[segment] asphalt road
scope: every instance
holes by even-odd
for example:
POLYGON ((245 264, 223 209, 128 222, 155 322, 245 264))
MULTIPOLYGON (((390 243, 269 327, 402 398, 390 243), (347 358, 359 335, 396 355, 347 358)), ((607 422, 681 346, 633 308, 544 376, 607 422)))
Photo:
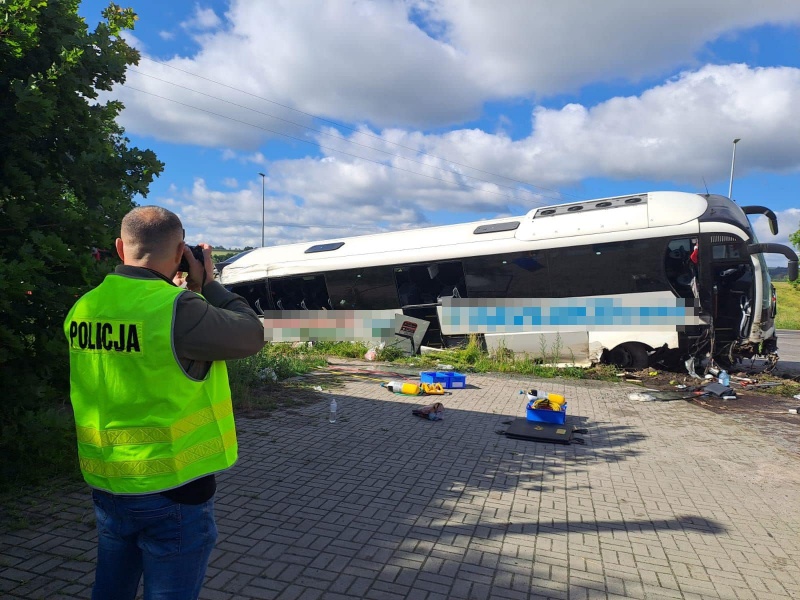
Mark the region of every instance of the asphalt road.
POLYGON ((800 374, 800 331, 794 330, 778 330, 778 353, 780 357, 776 370, 778 373, 789 372, 800 374))

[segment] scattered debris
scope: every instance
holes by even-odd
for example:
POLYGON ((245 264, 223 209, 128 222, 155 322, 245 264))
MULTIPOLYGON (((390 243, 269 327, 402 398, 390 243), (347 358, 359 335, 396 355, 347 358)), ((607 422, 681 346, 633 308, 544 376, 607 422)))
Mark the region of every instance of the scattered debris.
POLYGON ((687 359, 684 364, 685 364, 688 374, 694 378, 701 379, 701 377, 696 373, 694 365, 695 361, 694 357, 690 357, 692 358, 687 359))
POLYGON ((439 401, 434 403, 411 411, 413 415, 435 421, 443 419, 444 406, 439 401))
POLYGON ((703 389, 706 392, 718 397, 721 397, 727 399, 735 399, 736 395, 733 389, 729 387, 722 384, 715 382, 713 382, 706 385, 703 389))

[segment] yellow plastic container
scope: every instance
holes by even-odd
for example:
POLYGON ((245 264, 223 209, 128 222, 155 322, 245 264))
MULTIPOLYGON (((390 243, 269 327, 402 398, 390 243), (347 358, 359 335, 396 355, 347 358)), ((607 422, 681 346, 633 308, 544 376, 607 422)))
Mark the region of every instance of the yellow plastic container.
POLYGON ((554 410, 560 410, 564 403, 565 403, 565 399, 563 395, 551 393, 547 393, 547 398, 554 410))
POLYGON ((418 395, 420 392, 420 387, 418 384, 408 383, 403 383, 400 392, 407 395, 418 395))
POLYGON ((400 393, 406 395, 420 395, 420 388, 419 384, 395 381, 391 381, 384 387, 395 393, 400 393))

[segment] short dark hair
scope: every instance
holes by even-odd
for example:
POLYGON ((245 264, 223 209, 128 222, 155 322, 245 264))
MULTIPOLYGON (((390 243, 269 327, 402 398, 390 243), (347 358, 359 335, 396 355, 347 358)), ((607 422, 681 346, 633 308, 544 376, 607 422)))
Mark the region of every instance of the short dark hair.
POLYGON ((178 216, 167 209, 157 206, 140 206, 133 209, 123 217, 121 228, 121 236, 127 245, 128 251, 132 252, 134 258, 142 258, 149 255, 154 256, 163 256, 174 250, 174 243, 179 242, 184 237, 184 229, 178 216))

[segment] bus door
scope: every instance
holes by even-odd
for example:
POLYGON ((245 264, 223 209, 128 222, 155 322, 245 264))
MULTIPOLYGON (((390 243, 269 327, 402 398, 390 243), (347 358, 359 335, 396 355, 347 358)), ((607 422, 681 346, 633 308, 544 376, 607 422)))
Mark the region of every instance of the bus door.
POLYGON ((754 306, 755 297, 754 278, 752 261, 744 241, 735 236, 727 234, 702 234, 701 239, 701 254, 702 266, 710 293, 710 312, 713 318, 716 340, 722 343, 745 339, 749 337, 754 311, 761 308, 754 306))
POLYGON ((444 261, 394 267, 394 274, 399 302, 404 314, 408 316, 428 321, 430 325, 422 342, 423 345, 438 347, 446 346, 451 340, 442 335, 437 307, 441 306, 442 297, 466 297, 466 286, 462 261, 444 261))

